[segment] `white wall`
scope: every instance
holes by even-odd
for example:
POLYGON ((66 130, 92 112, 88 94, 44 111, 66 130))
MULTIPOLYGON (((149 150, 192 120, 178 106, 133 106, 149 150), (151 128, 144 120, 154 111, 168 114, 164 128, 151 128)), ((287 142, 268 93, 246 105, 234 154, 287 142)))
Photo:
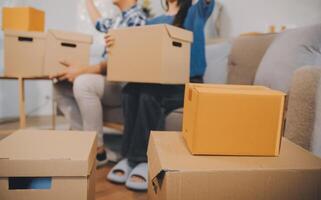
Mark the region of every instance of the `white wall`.
MULTIPOLYGON (((87 16, 85 8, 84 0, 5 0, 0 0, 0 7, 7 6, 32 6, 45 11, 46 13, 46 29, 60 29, 68 31, 74 31, 88 33, 94 33, 96 34, 87 16)), ((27 115, 49 115, 51 112, 52 87, 50 81, 28 81, 26 85, 26 99, 27 115)), ((18 84, 14 81, 6 81, 0 80, 0 118, 9 118, 18 116, 18 84)), ((97 0, 97 5, 99 5, 104 13, 108 13, 108 17, 114 15, 117 11, 112 5, 110 0, 97 0)), ((3 74, 3 34, 0 30, 0 74, 3 74)), ((98 59, 102 50, 97 48, 97 44, 95 50, 92 54, 92 59, 98 59)), ((2 14, 0 9, 0 19, 2 14)), ((1 19, 0 24, 1 26, 1 19)))
MULTIPOLYGON (((272 24, 281 25, 299 26, 321 22, 321 0, 219 0, 223 5, 222 22, 221 31, 223 37, 227 37, 236 36, 243 32, 260 31, 266 31, 268 26, 272 24)), ((18 5, 27 6, 33 6, 46 11, 46 28, 59 29, 70 31, 76 31, 96 34, 95 43, 92 53, 92 60, 98 60, 102 49, 102 35, 96 33, 91 25, 84 7, 84 0, 0 0, 0 7, 5 6, 14 6, 18 5)), ((27 83, 27 113, 39 115, 43 115, 50 114, 51 110, 50 100, 52 95, 50 82, 44 81, 40 82, 33 82, 27 83)), ((0 81, 0 118, 18 116, 17 83, 10 81, 0 81)), ((111 6, 111 0, 96 0, 96 2, 106 16, 112 16, 116 14, 117 10, 111 6)), ((160 14, 164 11, 161 7, 160 0, 152 0, 153 14, 160 14)), ((3 48, 2 50, 3 38, 2 32, 0 32, 0 74, 3 70, 3 48)))
POLYGON ((291 28, 310 24, 321 23, 321 0, 219 0, 223 6, 223 12, 221 18, 222 27, 221 28, 221 32, 223 37, 237 36, 241 33, 254 31, 265 32, 270 25, 278 25, 276 26, 286 25, 291 28))

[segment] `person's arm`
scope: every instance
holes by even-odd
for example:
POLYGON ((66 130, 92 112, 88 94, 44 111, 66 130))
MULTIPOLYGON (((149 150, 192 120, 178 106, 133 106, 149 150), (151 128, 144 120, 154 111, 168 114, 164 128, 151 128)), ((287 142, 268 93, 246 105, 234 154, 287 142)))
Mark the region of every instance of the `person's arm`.
POLYGON ((103 61, 100 63, 95 65, 83 67, 76 66, 67 62, 64 61, 60 63, 67 67, 66 68, 66 69, 56 74, 51 75, 50 78, 51 79, 57 79, 60 81, 68 80, 69 82, 73 82, 79 75, 86 74, 99 74, 106 75, 107 69, 107 61, 103 61))
POLYGON ((198 1, 195 5, 197 8, 197 10, 200 16, 205 18, 205 19, 209 18, 213 11, 215 4, 215 0, 198 0, 198 1))
POLYGON ((82 73, 98 74, 105 75, 106 75, 107 69, 107 61, 105 60, 103 61, 98 64, 91 66, 90 66, 83 68, 82 73))
POLYGON ((96 7, 93 1, 95 0, 86 0, 86 6, 91 20, 94 25, 96 25, 96 22, 102 17, 100 12, 99 11, 96 7))
POLYGON ((130 27, 134 27, 146 25, 146 18, 145 16, 140 14, 137 14, 133 16, 127 21, 127 26, 130 27))

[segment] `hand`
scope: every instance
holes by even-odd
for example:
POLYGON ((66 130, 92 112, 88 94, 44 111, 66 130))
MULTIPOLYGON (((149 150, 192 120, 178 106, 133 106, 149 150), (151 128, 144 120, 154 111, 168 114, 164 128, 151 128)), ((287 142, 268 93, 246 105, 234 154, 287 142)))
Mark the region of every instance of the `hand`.
POLYGON ((60 61, 60 63, 66 67, 66 69, 53 75, 50 75, 49 79, 58 79, 60 81, 68 80, 69 82, 73 82, 78 76, 85 73, 86 69, 86 67, 79 67, 72 64, 66 61, 60 61))
POLYGON ((106 33, 108 34, 105 34, 104 40, 105 38, 105 44, 106 48, 110 48, 114 45, 115 41, 115 39, 110 33, 106 33))

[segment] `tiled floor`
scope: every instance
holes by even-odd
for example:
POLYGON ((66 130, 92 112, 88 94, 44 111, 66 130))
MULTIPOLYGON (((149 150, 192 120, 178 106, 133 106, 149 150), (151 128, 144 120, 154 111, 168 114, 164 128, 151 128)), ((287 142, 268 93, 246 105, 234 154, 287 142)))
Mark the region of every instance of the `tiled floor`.
POLYGON ((112 166, 108 166, 101 169, 98 169, 96 179, 96 200, 147 200, 147 193, 144 193, 134 192, 127 189, 122 185, 116 185, 108 182, 105 178, 107 174, 111 167, 112 166))

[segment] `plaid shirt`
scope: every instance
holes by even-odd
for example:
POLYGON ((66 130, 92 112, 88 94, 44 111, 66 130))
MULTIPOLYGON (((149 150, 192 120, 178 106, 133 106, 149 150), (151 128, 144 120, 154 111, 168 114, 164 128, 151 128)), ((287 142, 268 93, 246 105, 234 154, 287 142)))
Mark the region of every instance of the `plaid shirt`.
POLYGON ((143 12, 139 7, 138 5, 135 5, 128 10, 123 12, 116 17, 112 19, 110 18, 105 18, 99 19, 96 23, 96 29, 101 32, 106 33, 111 29, 119 28, 124 27, 140 26, 145 25, 146 21, 146 16, 143 12))

